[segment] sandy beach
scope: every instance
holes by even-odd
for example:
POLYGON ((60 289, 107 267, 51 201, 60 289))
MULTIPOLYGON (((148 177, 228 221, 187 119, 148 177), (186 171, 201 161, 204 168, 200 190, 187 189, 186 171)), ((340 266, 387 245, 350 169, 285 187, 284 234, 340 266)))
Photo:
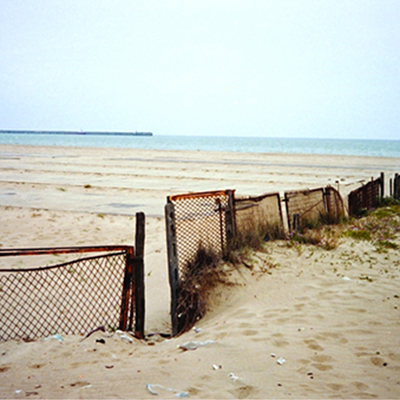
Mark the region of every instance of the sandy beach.
MULTIPOLYGON (((193 330, 171 340, 155 335, 144 341, 133 339, 129 344, 116 333, 97 332, 84 341, 80 335, 62 336, 62 341, 50 338, 30 342, 12 341, 0 342, 0 398, 174 398, 187 395, 195 398, 400 398, 400 254, 398 248, 379 253, 370 242, 342 238, 338 247, 329 251, 304 245, 299 248, 289 248, 285 241, 268 242, 263 252, 253 254, 253 270, 244 268, 230 277, 234 285, 219 287, 213 296, 209 311, 193 330), (206 345, 194 350, 184 351, 177 346, 189 341, 199 341, 206 345)), ((387 180, 400 170, 400 159, 392 158, 280 154, 265 154, 16 146, 0 145, 0 247, 5 248, 133 244, 136 211, 146 213, 145 271, 146 282, 146 334, 171 331, 169 311, 170 302, 167 268, 164 208, 167 195, 234 188, 239 196, 315 188, 330 185, 339 189, 346 203, 348 193, 384 171, 387 180)), ((38 261, 17 258, 4 263, 15 267, 38 261)))

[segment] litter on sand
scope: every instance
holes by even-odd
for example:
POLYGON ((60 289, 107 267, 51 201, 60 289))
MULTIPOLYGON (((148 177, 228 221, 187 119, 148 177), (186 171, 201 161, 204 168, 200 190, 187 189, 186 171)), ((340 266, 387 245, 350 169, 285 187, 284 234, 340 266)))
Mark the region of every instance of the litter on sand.
POLYGON ((133 343, 133 338, 124 333, 123 331, 117 330, 116 332, 122 340, 126 341, 128 343, 133 343))
POLYGON ((160 393, 153 388, 156 388, 167 391, 174 392, 175 392, 175 397, 183 398, 188 397, 189 397, 189 393, 187 392, 181 392, 181 391, 170 388, 166 388, 163 386, 159 384, 146 384, 146 387, 149 392, 154 395, 160 395, 160 393))
POLYGON ((283 365, 286 361, 284 358, 280 357, 277 361, 277 362, 279 365, 283 365))
POLYGON ((48 337, 47 337, 43 340, 53 339, 59 341, 60 343, 63 342, 63 337, 59 334, 55 334, 53 335, 52 335, 48 337))
POLYGON ((228 376, 235 382, 240 379, 238 376, 236 376, 232 371, 228 376))
POLYGON ((204 342, 196 341, 192 341, 186 342, 180 345, 177 347, 185 351, 188 350, 195 350, 199 347, 203 347, 205 346, 214 344, 215 342, 211 340, 208 340, 204 342))

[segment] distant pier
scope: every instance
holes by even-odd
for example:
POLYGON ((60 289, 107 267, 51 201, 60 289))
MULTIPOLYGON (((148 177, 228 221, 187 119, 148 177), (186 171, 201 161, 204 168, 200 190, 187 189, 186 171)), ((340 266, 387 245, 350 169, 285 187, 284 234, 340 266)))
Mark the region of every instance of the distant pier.
POLYGON ((51 134, 58 135, 56 134, 63 135, 76 135, 109 136, 153 136, 153 133, 149 132, 112 132, 90 131, 47 131, 25 130, 0 130, 0 134, 51 134))

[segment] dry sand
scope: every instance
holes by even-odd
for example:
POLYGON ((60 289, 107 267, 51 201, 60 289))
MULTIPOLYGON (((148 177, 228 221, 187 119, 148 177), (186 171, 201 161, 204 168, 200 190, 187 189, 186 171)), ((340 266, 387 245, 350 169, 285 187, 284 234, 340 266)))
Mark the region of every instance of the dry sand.
MULTIPOLYGON (((165 340, 156 335, 148 341, 125 342, 116 334, 98 332, 83 341, 81 336, 64 336, 62 342, 53 339, 24 342, 11 341, 0 343, 0 398, 157 398, 151 391, 160 393, 158 398, 172 398, 186 392, 192 398, 400 398, 400 260, 399 249, 378 254, 370 243, 343 239, 337 249, 329 251, 304 246, 300 249, 288 248, 284 242, 267 243, 266 252, 253 256, 254 271, 245 269, 231 278, 238 284, 217 290, 211 309, 192 331, 172 340, 165 340), (182 351, 177 346, 189 341, 211 342, 196 350, 182 351), (271 263, 276 266, 266 274, 263 267, 271 263), (106 344, 95 342, 102 337, 106 344)), ((10 146, 0 147, 0 247, 9 248, 112 244, 130 244, 133 240, 135 211, 146 212, 145 268, 146 272, 146 333, 170 331, 169 296, 163 211, 166 195, 220 189, 235 189, 238 195, 257 195, 268 192, 312 188, 339 184, 343 196, 383 170, 388 178, 400 170, 400 158, 384 158, 162 151, 10 146)), ((22 260, 13 260, 17 266, 22 260)))

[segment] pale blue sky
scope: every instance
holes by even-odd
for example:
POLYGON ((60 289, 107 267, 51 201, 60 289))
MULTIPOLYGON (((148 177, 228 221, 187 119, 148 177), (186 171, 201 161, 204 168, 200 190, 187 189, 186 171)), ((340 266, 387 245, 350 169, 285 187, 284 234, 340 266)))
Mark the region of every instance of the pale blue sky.
POLYGON ((157 135, 204 135, 400 139, 400 0, 167 0, 0 0, 0 129, 86 130, 119 131, 151 131, 157 135))

